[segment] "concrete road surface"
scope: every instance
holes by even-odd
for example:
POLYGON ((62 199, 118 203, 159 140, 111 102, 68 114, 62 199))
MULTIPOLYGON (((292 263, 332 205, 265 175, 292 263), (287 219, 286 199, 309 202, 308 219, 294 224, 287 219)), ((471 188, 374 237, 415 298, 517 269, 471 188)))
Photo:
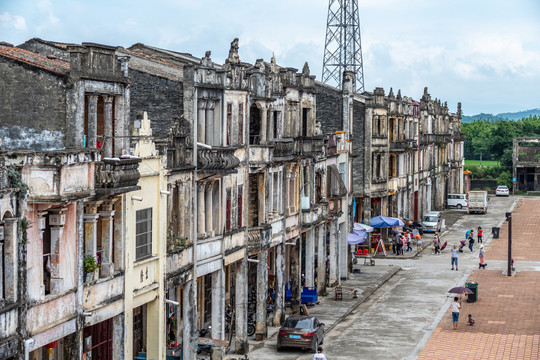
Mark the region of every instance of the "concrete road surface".
MULTIPOLYGON (((360 359, 416 359, 448 308, 452 297, 447 291, 453 287, 463 285, 471 271, 478 268, 478 244, 475 243, 474 252, 470 253, 468 247, 459 257, 459 271, 451 271, 450 248, 462 239, 468 229, 477 229, 480 225, 484 230, 484 241, 491 238, 491 228, 499 225, 505 220, 505 214, 513 205, 515 197, 503 198, 490 197, 488 214, 482 215, 470 215, 464 210, 449 210, 444 212, 443 216, 448 226, 442 235, 442 241, 448 241, 448 248, 440 255, 433 255, 429 246, 422 255, 414 258, 377 259, 377 264, 397 265, 402 268, 399 272, 377 290, 362 304, 335 326, 325 337, 324 352, 329 360, 360 359)), ((278 353, 273 345, 276 338, 268 340, 263 348, 250 355, 252 359, 313 359, 313 354, 293 350, 286 352, 278 353)), ((432 235, 426 235, 426 241, 432 239, 432 235)))

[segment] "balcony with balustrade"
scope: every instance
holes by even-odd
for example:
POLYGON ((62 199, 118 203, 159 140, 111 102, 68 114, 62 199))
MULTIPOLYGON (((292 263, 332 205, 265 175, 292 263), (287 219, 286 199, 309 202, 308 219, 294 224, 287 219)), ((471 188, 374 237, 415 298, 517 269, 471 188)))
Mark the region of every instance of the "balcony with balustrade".
POLYGON ((95 164, 95 189, 96 193, 105 194, 117 194, 124 193, 140 189, 141 188, 137 185, 140 177, 139 166, 141 159, 137 157, 126 156, 128 157, 114 158, 105 158, 95 164))
POLYGON ((237 173, 237 168, 240 162, 239 160, 235 155, 235 149, 223 147, 216 147, 214 146, 210 149, 202 148, 198 148, 197 153, 197 160, 198 172, 204 174, 228 174, 237 173))

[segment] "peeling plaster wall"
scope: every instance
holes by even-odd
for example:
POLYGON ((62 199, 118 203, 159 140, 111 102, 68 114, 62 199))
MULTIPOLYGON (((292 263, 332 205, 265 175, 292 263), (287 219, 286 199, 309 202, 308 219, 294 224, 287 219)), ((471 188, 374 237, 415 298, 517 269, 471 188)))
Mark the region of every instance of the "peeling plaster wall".
POLYGON ((64 135, 66 128, 66 88, 62 77, 56 76, 44 71, 36 70, 31 70, 19 64, 2 59, 0 59, 0 112, 2 116, 2 122, 0 126, 0 139, 2 139, 2 150, 55 150, 64 148, 64 135))
POLYGON ((45 330, 53 324, 57 324, 63 322, 76 315, 76 293, 73 292, 66 295, 30 308, 28 310, 26 314, 27 318, 27 329, 32 335, 45 330))

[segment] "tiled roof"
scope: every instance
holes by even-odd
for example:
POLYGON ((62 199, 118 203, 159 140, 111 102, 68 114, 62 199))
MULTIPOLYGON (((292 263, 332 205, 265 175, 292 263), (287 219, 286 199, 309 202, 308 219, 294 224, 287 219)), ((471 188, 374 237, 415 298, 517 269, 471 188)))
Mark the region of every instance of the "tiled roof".
POLYGON ((27 50, 21 49, 5 42, 0 42, 0 56, 19 62, 58 74, 64 75, 69 72, 70 66, 68 62, 54 58, 47 57, 27 50))

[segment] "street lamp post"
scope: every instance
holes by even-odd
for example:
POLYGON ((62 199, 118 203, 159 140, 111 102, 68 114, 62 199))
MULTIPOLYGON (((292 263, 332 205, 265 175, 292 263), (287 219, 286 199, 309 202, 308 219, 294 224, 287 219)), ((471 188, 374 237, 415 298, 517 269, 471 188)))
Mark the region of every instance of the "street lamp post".
POLYGON ((507 272, 507 276, 511 276, 512 274, 512 257, 511 253, 512 249, 512 213, 507 211, 506 216, 506 220, 507 218, 509 228, 508 229, 508 257, 507 272))

